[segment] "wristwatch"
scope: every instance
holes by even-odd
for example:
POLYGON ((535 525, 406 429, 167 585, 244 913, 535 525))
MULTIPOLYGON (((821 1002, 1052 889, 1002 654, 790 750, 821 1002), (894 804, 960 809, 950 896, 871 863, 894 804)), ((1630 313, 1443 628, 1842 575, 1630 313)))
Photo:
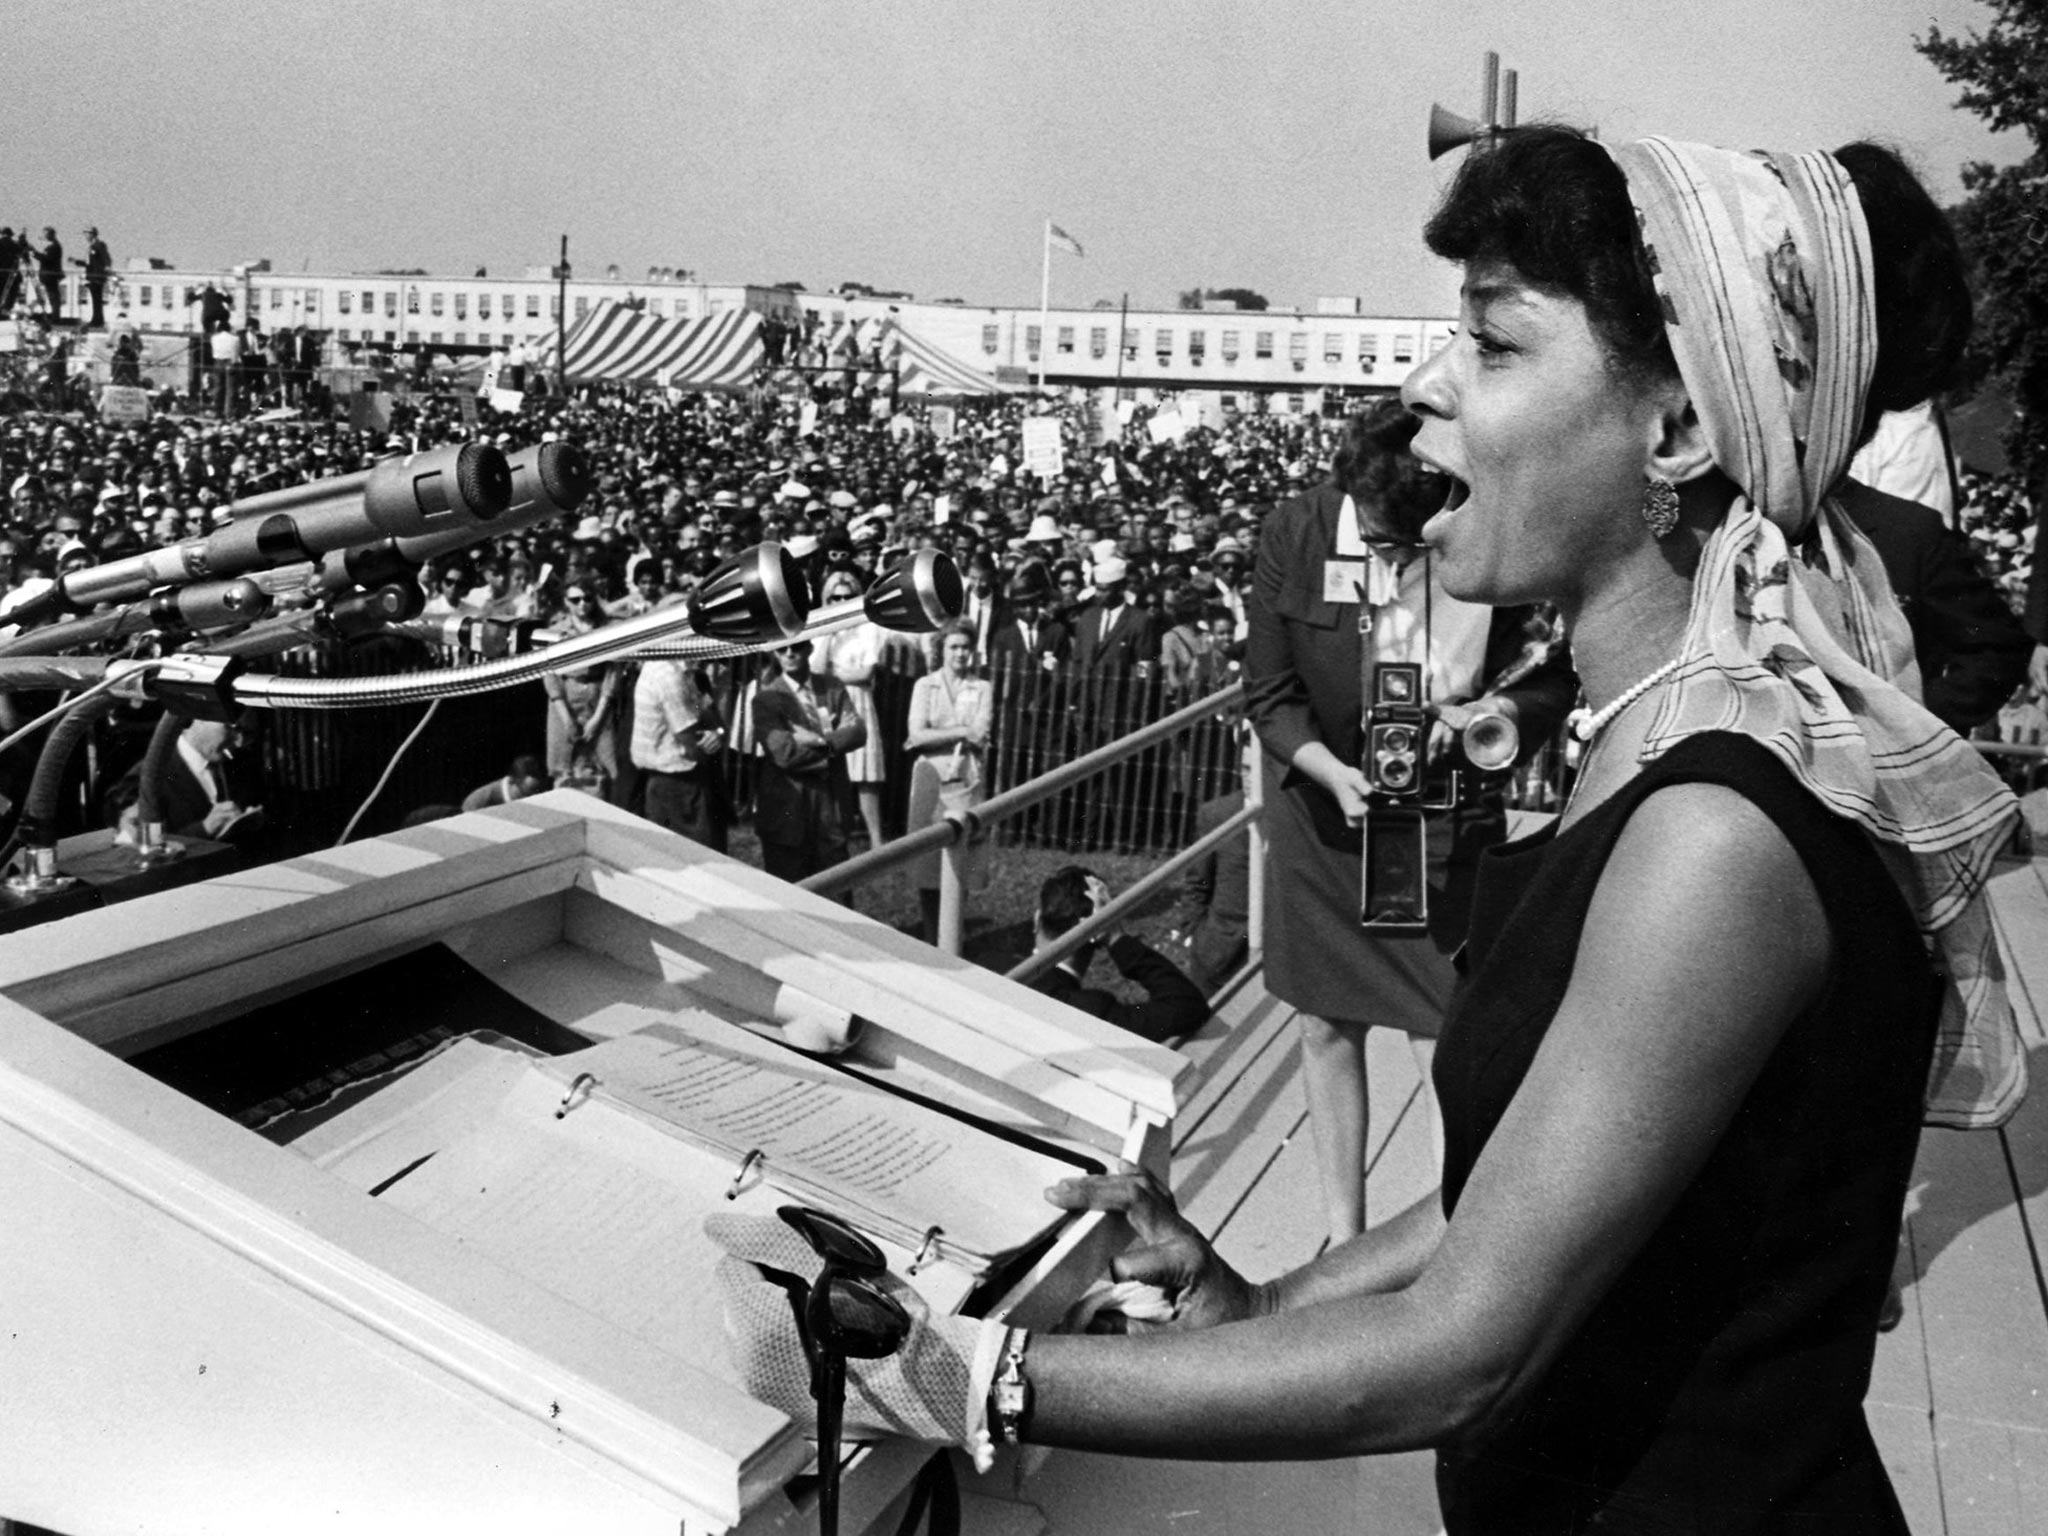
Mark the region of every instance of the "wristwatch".
POLYGON ((1001 1365, 991 1386, 989 1398, 990 1423, 997 1443, 1012 1444, 1019 1442, 1022 1425, 1031 1408, 1031 1385, 1023 1370, 1025 1352, 1029 1337, 1027 1330, 1014 1328, 1009 1332, 1001 1365))

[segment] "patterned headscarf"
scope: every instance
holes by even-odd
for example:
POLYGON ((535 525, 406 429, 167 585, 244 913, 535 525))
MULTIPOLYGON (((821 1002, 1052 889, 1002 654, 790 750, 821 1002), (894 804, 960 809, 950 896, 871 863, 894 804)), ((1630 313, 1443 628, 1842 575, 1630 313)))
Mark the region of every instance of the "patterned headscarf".
POLYGON ((2017 814, 2015 799, 1977 753, 1921 707, 1910 633, 1875 549, 1843 513, 1832 494, 1852 455, 1877 350, 1868 228, 1848 173, 1831 155, 1746 153, 1652 138, 1609 149, 1627 178, 1674 355, 1717 465, 1740 493, 1702 551, 1679 668, 1647 734, 1645 761, 1699 731, 1737 731, 1767 747, 1829 809, 1856 822, 1871 836, 1947 974, 1942 1018, 1925 1110, 1928 1123, 1968 1129, 2001 1123, 2015 1111, 2026 1089, 2025 1054, 2006 994, 1982 887, 2017 814))

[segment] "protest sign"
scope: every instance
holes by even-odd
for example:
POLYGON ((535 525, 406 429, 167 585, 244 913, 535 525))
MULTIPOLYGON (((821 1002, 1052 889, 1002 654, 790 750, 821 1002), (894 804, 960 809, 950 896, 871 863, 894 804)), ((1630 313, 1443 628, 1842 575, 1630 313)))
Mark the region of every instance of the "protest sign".
POLYGON ((1162 408, 1152 416, 1147 425, 1150 441, 1156 445, 1179 441, 1185 434, 1189 426, 1177 404, 1162 408))
POLYGON ((1064 457, 1058 420, 1052 416, 1027 417, 1022 423, 1023 465, 1026 470, 1048 481, 1057 478, 1063 471, 1064 457))
POLYGON ((98 405, 101 418, 104 422, 128 424, 147 422, 151 416, 151 406, 148 392, 141 387, 108 385, 101 392, 98 405))

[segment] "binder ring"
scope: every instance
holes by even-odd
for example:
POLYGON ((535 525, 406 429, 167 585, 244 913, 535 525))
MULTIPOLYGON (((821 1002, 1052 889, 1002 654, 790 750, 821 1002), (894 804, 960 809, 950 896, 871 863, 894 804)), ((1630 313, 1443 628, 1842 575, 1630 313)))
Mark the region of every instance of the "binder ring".
POLYGON ((748 1173, 765 1162, 765 1154, 758 1149, 752 1149, 745 1154, 733 1176, 725 1192, 725 1197, 728 1201, 735 1200, 741 1192, 748 1173))
POLYGON ((926 1230, 921 1246, 906 1268, 907 1275, 915 1275, 923 1265, 937 1256, 937 1250, 944 1231, 941 1227, 935 1225, 926 1230))
POLYGON ((596 1088, 598 1080, 593 1073, 585 1071, 578 1074, 572 1081, 554 1113, 557 1120, 563 1119, 576 1102, 579 1094, 596 1088))

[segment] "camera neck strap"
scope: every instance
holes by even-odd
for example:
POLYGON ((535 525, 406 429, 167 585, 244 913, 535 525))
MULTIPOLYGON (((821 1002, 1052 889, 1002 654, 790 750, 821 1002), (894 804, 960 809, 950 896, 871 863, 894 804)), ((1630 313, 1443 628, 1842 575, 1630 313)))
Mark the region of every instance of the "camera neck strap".
MULTIPOLYGON (((1407 567, 1397 566, 1368 545, 1365 581, 1361 588, 1357 622, 1360 646, 1360 703, 1362 720, 1370 716, 1375 698, 1375 674, 1380 661, 1382 615, 1400 603, 1400 586, 1407 567)), ((1433 597, 1429 552, 1422 553, 1421 704, 1428 706, 1433 692, 1432 637, 1433 597)))

